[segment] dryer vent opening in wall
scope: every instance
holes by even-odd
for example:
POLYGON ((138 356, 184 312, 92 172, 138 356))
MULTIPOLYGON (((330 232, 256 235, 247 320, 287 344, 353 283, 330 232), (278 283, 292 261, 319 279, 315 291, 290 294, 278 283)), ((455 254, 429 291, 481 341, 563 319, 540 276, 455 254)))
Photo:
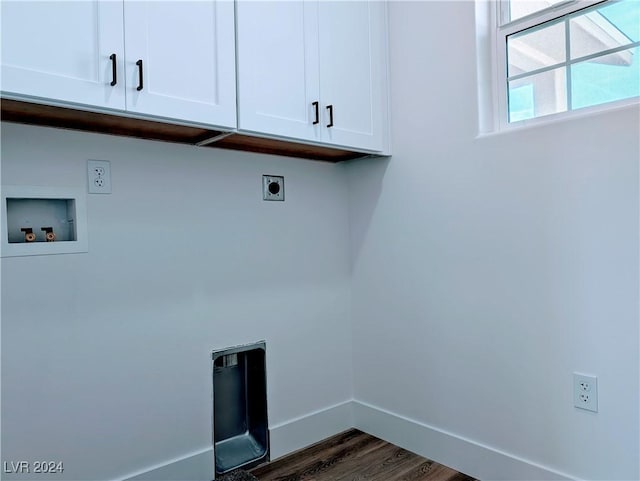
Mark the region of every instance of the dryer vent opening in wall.
POLYGON ((266 346, 264 342, 213 351, 213 438, 216 475, 223 474, 238 468, 248 468, 269 460, 269 439, 267 415, 266 384, 266 346))

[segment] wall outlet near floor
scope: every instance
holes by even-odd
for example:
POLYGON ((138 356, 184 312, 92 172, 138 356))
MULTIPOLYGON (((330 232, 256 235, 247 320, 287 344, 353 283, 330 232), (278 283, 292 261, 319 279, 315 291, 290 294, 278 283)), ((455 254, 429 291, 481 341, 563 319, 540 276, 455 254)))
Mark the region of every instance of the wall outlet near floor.
POLYGON ((574 404, 575 407, 596 412, 598 411, 598 401, 597 380, 597 376, 591 376, 578 373, 573 373, 573 382, 574 404))
POLYGON ((284 176, 263 175, 263 200, 276 201, 284 201, 284 176))
POLYGON ((88 182, 88 192, 96 194, 111 194, 111 181, 110 162, 102 160, 88 160, 87 164, 88 182))

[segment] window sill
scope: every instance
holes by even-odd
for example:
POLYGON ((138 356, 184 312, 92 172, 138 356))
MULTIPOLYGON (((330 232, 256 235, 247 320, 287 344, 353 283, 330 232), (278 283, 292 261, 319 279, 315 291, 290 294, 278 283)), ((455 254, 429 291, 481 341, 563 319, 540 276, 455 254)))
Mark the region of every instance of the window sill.
POLYGON ((569 112, 563 112, 527 120, 520 121, 488 132, 481 132, 476 135, 476 139, 490 138, 520 132, 524 132, 573 121, 588 118, 599 117, 616 112, 638 110, 640 118, 640 98, 622 100, 618 103, 614 104, 609 104, 585 108, 569 112))

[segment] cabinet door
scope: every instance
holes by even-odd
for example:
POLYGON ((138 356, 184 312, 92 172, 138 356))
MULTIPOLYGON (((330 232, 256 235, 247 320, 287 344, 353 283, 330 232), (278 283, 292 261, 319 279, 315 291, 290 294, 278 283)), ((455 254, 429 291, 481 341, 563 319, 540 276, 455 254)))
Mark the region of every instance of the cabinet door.
POLYGON ((255 1, 237 0, 238 94, 238 126, 240 130, 305 140, 320 141, 321 123, 314 124, 315 116, 314 102, 319 102, 318 78, 317 23, 317 3, 304 1, 255 1))
POLYGON ((234 4, 232 0, 186 1, 125 1, 125 28, 127 99, 127 111, 181 120, 232 128, 236 127, 234 4))
POLYGON ((354 148, 378 151, 383 149, 383 128, 386 110, 386 27, 384 2, 374 1, 320 1, 319 6, 320 85, 322 102, 323 126, 329 125, 330 105, 333 112, 333 126, 323 129, 323 140, 332 144, 354 148))
POLYGON ((1 7, 2 68, 1 88, 4 95, 51 100, 118 109, 124 109, 124 54, 122 16, 122 4, 118 2, 84 1, 24 1, 2 0, 1 7), (115 54, 117 80, 114 86, 111 54, 115 54))

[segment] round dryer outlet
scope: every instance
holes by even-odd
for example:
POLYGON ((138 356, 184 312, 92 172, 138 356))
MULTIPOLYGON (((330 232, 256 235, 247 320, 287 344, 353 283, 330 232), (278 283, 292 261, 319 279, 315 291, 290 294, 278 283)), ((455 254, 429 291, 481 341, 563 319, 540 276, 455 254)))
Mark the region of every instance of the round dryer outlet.
POLYGON ((283 176, 263 175, 263 200, 274 201, 284 201, 284 180, 283 176))

